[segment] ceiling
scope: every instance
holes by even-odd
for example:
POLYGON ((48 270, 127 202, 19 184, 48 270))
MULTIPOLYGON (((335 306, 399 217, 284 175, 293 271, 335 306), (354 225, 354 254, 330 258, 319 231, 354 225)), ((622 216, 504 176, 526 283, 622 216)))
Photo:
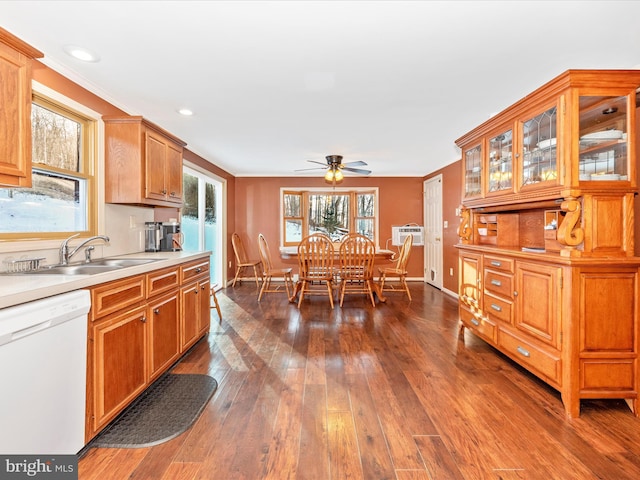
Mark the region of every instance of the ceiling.
POLYGON ((130 114, 141 115, 186 141, 190 150, 236 176, 293 176, 296 169, 314 167, 306 160, 323 161, 326 154, 341 154, 345 162, 365 160, 375 176, 422 176, 461 158, 454 140, 567 69, 617 69, 640 68, 640 2, 634 1, 256 1, 0 1, 0 26, 45 53, 44 63, 130 114), (82 46, 100 55, 100 62, 84 63, 65 54, 65 45, 82 46), (176 113, 179 108, 190 108, 195 114, 187 118, 176 113))

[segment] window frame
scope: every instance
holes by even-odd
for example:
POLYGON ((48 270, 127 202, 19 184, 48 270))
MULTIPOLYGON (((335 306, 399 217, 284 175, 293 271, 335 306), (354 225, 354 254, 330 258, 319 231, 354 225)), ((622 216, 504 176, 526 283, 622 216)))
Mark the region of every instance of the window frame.
MULTIPOLYGON (((349 232, 355 231, 356 223, 358 219, 373 219, 373 240, 376 246, 379 246, 379 189, 376 187, 327 187, 305 188, 283 187, 280 190, 280 245, 283 247, 297 246, 299 242, 286 242, 285 234, 286 230, 286 221, 293 219, 302 219, 302 232, 308 232, 309 226, 308 216, 309 202, 309 195, 325 194, 329 195, 338 194, 342 195, 346 194, 350 194, 349 219, 349 232), (302 196, 301 201, 301 209, 302 217, 285 217, 284 213, 284 196, 287 194, 298 194, 302 196), (373 194, 374 198, 374 217, 362 217, 358 216, 357 203, 357 198, 359 194, 373 194)), ((307 234, 303 233, 302 238, 307 234)))
POLYGON ((78 232, 82 238, 98 234, 98 193, 96 176, 99 161, 98 146, 100 134, 99 122, 100 114, 94 112, 80 104, 46 87, 33 82, 32 103, 69 118, 81 124, 80 153, 78 171, 67 170, 39 163, 32 162, 31 167, 32 173, 37 172, 49 173, 73 179, 77 179, 85 182, 86 196, 86 229, 73 231, 39 232, 2 232, 2 238, 14 242, 18 240, 28 241, 47 240, 62 240, 78 232))

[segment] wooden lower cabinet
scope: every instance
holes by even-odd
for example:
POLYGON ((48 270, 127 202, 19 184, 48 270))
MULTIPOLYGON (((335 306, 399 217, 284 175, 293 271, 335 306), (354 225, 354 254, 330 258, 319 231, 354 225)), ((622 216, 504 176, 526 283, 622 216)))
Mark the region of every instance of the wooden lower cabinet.
POLYGON ((459 310, 461 327, 468 329, 559 391, 568 417, 580 416, 580 399, 624 398, 634 413, 638 415, 638 294, 639 267, 637 259, 599 260, 561 258, 556 256, 538 255, 536 259, 516 251, 512 253, 483 253, 475 246, 460 249, 459 258, 460 265, 459 310))
POLYGON ((181 317, 182 323, 181 351, 184 352, 189 348, 204 334, 208 332, 210 327, 210 282, 208 277, 189 284, 181 289, 181 296, 182 312, 181 317))
POLYGON ((180 347, 180 314, 179 295, 177 290, 169 294, 153 300, 149 305, 147 310, 150 345, 150 365, 149 380, 152 381, 174 363, 178 358, 181 352, 180 347))
POLYGON ((85 441, 89 442, 158 377, 172 366, 184 352, 209 330, 209 261, 200 260, 183 264, 187 266, 199 265, 193 270, 200 276, 190 277, 183 285, 183 265, 158 270, 95 286, 91 289, 92 307, 89 317, 88 342, 87 397, 85 441))
POLYGON ((93 355, 91 360, 93 364, 93 403, 90 424, 90 432, 97 432, 109 422, 146 388, 148 379, 147 366, 148 337, 147 332, 147 308, 142 305, 110 316, 94 324, 90 331, 93 355))

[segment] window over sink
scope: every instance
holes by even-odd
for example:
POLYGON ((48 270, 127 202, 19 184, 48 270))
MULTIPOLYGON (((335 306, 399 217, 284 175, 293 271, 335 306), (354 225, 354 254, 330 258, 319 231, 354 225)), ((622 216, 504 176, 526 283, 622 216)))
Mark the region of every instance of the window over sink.
POLYGON ((88 116, 75 110, 62 102, 34 93, 32 104, 32 188, 0 188, 0 233, 4 238, 19 239, 46 238, 65 238, 74 233, 95 235, 96 221, 94 169, 96 142, 96 121, 88 116))

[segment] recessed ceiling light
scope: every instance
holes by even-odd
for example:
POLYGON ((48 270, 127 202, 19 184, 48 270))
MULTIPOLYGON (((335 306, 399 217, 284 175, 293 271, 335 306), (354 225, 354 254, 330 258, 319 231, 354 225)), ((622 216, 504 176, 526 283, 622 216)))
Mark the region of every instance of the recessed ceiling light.
POLYGON ((64 45, 64 51, 69 55, 79 60, 87 62, 96 62, 100 61, 100 57, 96 54, 92 52, 85 48, 72 45, 64 45))
POLYGON ((185 108, 182 108, 178 110, 178 113, 185 116, 191 116, 193 115, 193 111, 189 109, 185 108))

